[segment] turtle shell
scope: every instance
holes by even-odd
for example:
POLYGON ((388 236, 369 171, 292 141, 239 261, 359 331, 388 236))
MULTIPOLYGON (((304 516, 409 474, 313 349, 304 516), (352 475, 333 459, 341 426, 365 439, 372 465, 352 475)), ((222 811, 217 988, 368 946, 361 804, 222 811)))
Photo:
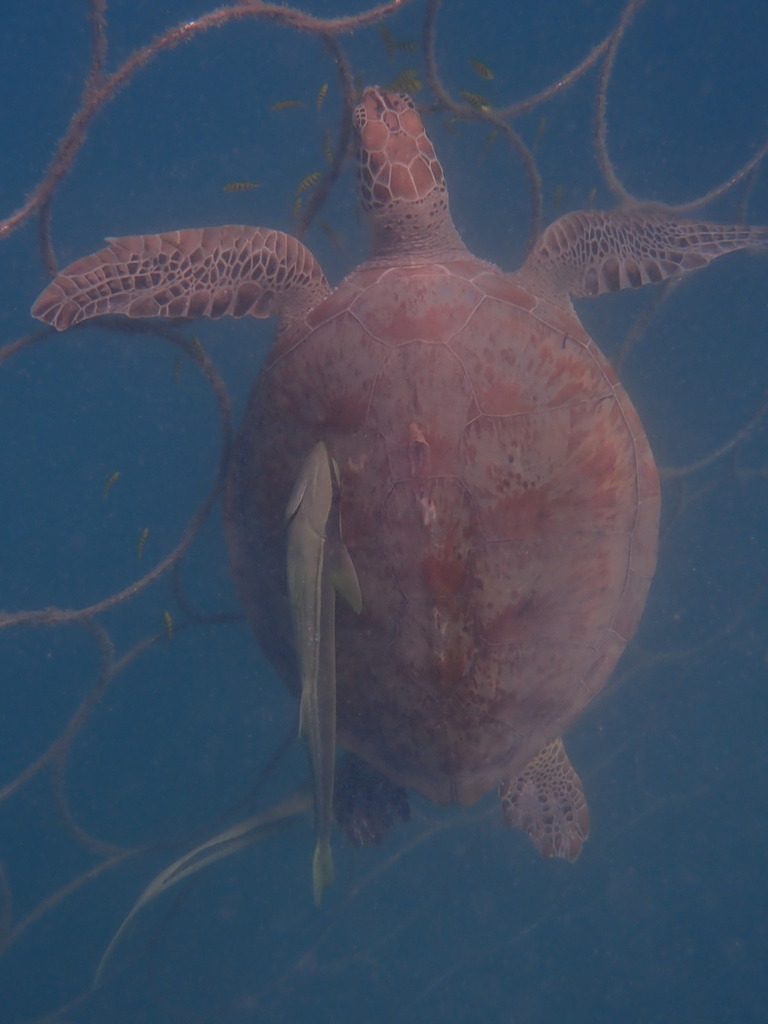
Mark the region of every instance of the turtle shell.
POLYGON ((528 292, 517 279, 476 259, 430 265, 362 267, 310 313, 304 326, 279 336, 255 385, 234 450, 225 497, 225 523, 238 590, 259 641, 291 689, 299 693, 286 584, 286 505, 300 466, 317 440, 323 440, 339 467, 341 531, 358 576, 363 598, 362 615, 337 602, 337 721, 339 742, 394 780, 438 802, 472 802, 501 780, 514 777, 544 745, 563 733, 604 685, 638 623, 655 565, 659 510, 659 479, 640 419, 610 366, 572 311, 528 292))

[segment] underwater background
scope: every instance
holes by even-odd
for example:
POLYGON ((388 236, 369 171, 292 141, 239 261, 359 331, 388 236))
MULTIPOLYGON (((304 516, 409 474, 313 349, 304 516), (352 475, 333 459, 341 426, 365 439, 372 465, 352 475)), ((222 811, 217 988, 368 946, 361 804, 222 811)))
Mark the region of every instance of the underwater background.
MULTIPOLYGON (((336 881, 316 910, 309 881, 313 831, 308 817, 194 874, 141 911, 114 950, 97 990, 88 991, 107 943, 153 877, 205 838, 285 800, 308 780, 307 756, 295 736, 298 709, 257 646, 240 612, 230 579, 217 502, 177 569, 89 619, 54 626, 18 612, 85 608, 120 591, 169 556, 215 483, 222 444, 222 412, 197 356, 201 347, 223 381, 236 425, 275 328, 266 321, 204 321, 180 328, 186 351, 159 334, 110 331, 102 325, 42 337, 0 361, 0 934, 0 1023, 221 1024, 437 1021, 542 1024, 765 1021, 768 998, 768 821, 768 431, 759 414, 768 386, 768 257, 744 252, 691 276, 661 302, 654 288, 577 305, 587 328, 618 367, 666 477, 660 562, 640 629, 606 690, 568 734, 568 749, 591 803, 592 834, 577 864, 541 860, 524 835, 504 830, 494 794, 469 809, 440 809, 413 795, 413 819, 379 847, 355 851, 335 832, 336 881), (40 770, 22 773, 50 750, 40 770)), ((232 222, 294 230, 297 189, 305 177, 328 166, 323 150, 337 139, 343 108, 333 58, 317 37, 262 20, 244 19, 201 34, 150 62, 97 115, 52 204, 51 234, 60 266, 102 246, 103 237, 232 222)), ((705 194, 744 166, 768 138, 768 6, 740 0, 646 0, 620 42, 607 94, 608 149, 626 189, 641 199, 679 204, 705 194)), ((497 107, 528 97, 568 73, 616 26, 624 8, 619 0, 445 0, 437 16, 435 54, 451 96, 497 107)), ((0 218, 19 207, 41 178, 80 100, 89 65, 90 32, 85 2, 30 0, 4 8, 0 55, 0 218)), ((523 260, 531 224, 531 192, 516 152, 485 123, 454 120, 444 111, 425 118, 445 170, 456 224, 472 252, 510 270, 523 260)), ((553 99, 513 122, 541 171, 545 222, 570 209, 613 206, 592 145, 599 64, 553 99)), ((408 68, 424 82, 421 40, 424 1, 337 39, 361 81, 387 85, 408 68)), ((38 330, 28 310, 46 282, 35 218, 0 240, 0 345, 38 330)), ((334 284, 367 253, 349 160, 305 239, 334 284)), ((115 0, 107 10, 109 71, 162 31, 209 11, 203 0, 115 0)), ((768 223, 768 172, 760 168, 705 210, 714 219, 768 223)), ((363 0, 304 0, 302 10, 322 18, 359 13, 363 0)))

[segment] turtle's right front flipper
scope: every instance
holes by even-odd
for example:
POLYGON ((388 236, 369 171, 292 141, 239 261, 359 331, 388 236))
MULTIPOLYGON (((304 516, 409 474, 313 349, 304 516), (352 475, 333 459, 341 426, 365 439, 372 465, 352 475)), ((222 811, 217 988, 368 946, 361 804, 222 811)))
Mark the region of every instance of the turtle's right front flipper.
POLYGON ((673 209, 654 204, 639 204, 610 211, 584 210, 570 212, 549 225, 536 243, 526 262, 514 276, 537 292, 586 297, 658 283, 700 268, 723 255, 746 249, 768 246, 768 226, 729 225, 682 218, 673 209))
POLYGON ((107 314, 123 314, 129 317, 267 317, 278 315, 284 327, 301 318, 331 292, 324 275, 313 255, 299 240, 280 231, 250 226, 229 225, 108 239, 109 246, 74 262, 56 275, 32 306, 32 315, 61 330, 88 319, 107 314))

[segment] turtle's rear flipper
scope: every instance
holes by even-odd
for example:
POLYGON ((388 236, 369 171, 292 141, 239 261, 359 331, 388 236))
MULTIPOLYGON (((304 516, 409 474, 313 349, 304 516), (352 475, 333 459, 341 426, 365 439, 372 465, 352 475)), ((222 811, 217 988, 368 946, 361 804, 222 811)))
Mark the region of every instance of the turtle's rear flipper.
POLYGON ((504 781, 500 785, 500 796, 505 824, 520 829, 528 835, 543 857, 559 856, 570 861, 576 860, 589 833, 589 812, 581 781, 571 764, 565 751, 562 740, 558 738, 543 748, 516 778, 504 781))
POLYGON ((361 758, 351 754, 346 754, 337 764, 334 798, 334 809, 336 818, 346 837, 358 848, 382 843, 397 821, 410 821, 410 808, 406 790, 392 782, 361 758))

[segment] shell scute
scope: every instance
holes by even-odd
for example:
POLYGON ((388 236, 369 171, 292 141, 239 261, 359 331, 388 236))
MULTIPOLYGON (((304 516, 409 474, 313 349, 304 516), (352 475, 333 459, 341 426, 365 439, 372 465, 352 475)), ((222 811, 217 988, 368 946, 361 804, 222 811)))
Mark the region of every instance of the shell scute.
POLYGON ((398 268, 396 272, 383 272, 373 286, 366 287, 350 304, 350 308, 376 338, 388 345, 395 346, 416 340, 444 344, 450 339, 457 329, 464 325, 482 299, 482 293, 469 281, 459 277, 439 267, 398 268))
POLYGON ((484 582, 482 598, 477 605, 476 618, 478 633, 487 643, 526 645, 565 641, 575 644, 596 643, 612 623, 614 612, 625 589, 628 571, 627 560, 616 548, 626 547, 627 536, 615 536, 596 549, 595 537, 591 532, 571 535, 549 536, 497 543, 479 548, 473 560, 475 571, 484 582))
POLYGON ((318 428, 350 432, 360 428, 365 418, 370 399, 386 350, 348 309, 341 309, 298 342, 291 337, 282 351, 275 350, 271 362, 277 387, 270 389, 270 401, 274 403, 269 415, 279 419, 300 416, 301 420, 318 428))
POLYGON ((470 569, 466 557, 467 544, 477 528, 474 503, 462 482, 454 478, 423 481, 402 481, 391 488, 381 512, 383 542, 388 549, 401 548, 404 557, 396 564, 398 585, 407 600, 430 608, 437 602, 454 601, 460 605, 459 613, 462 621, 467 618, 463 607, 469 601, 465 590, 470 581, 470 569), (445 515, 450 508, 451 516, 445 515))
POLYGON ((472 282, 490 298, 494 298, 531 313, 539 304, 539 299, 528 290, 514 282, 512 276, 499 273, 495 268, 491 269, 484 267, 480 272, 473 275, 472 282))
POLYGON ((541 407, 552 408, 583 399, 588 396, 602 397, 611 393, 614 378, 606 372, 607 363, 597 353, 575 337, 577 332, 556 330, 523 307, 493 298, 485 298, 450 341, 451 348, 461 360, 472 381, 479 407, 485 414, 510 416, 527 413, 541 407))
POLYGON ((458 444, 464 424, 477 412, 470 382, 461 363, 446 346, 411 340, 389 351, 381 364, 369 401, 366 427, 377 432, 387 439, 392 481, 456 474, 458 444))

